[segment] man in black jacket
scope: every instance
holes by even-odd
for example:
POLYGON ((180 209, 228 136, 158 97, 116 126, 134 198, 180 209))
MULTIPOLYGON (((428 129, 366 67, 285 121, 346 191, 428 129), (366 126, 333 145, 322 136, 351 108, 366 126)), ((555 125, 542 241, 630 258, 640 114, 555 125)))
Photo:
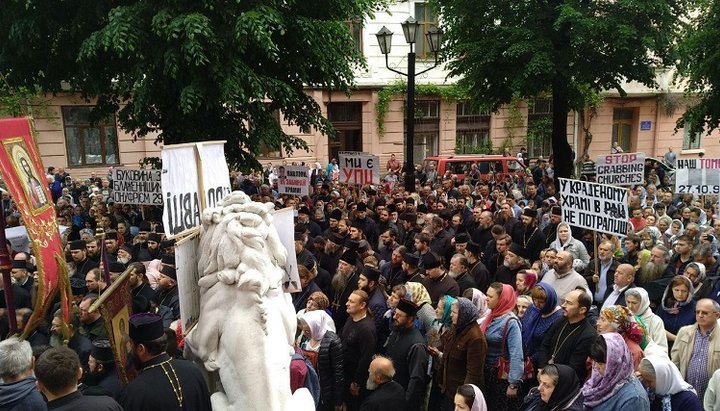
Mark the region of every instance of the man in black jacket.
POLYGON ((406 299, 401 299, 397 305, 393 319, 393 331, 388 340, 385 350, 386 355, 391 359, 396 371, 394 378, 405 390, 404 396, 408 410, 422 410, 422 404, 426 394, 426 389, 429 378, 427 371, 429 357, 426 349, 425 340, 420 331, 414 325, 419 307, 406 299))
POLYGON ((367 388, 372 392, 362 404, 360 411, 382 411, 386 410, 401 411, 408 409, 405 405, 405 391, 399 383, 392 380, 395 373, 392 361, 387 358, 381 357, 376 357, 370 365, 367 388))
POLYGON ((549 364, 564 364, 574 369, 578 377, 583 382, 587 376, 586 360, 589 355, 591 346, 597 335, 595 328, 591 325, 587 318, 593 299, 583 290, 574 290, 566 293, 562 306, 564 313, 564 317, 553 324, 544 336, 543 341, 538 350, 538 361, 536 368, 542 368, 549 364))

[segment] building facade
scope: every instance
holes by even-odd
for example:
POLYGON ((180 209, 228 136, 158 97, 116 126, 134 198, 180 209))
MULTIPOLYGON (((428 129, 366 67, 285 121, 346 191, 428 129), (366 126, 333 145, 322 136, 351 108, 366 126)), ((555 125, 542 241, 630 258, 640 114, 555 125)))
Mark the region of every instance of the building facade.
MULTIPOLYGON (((406 79, 388 70, 374 34, 384 25, 395 33, 387 64, 400 71, 406 71, 408 47, 399 24, 412 15, 417 19, 422 33, 438 23, 427 2, 411 1, 394 4, 387 13, 377 13, 374 20, 348 23, 357 46, 367 60, 367 67, 357 72, 356 87, 351 94, 315 89, 307 89, 339 133, 333 140, 317 132, 301 133, 298 128, 282 124, 287 133, 303 138, 307 143, 309 151, 296 150, 290 160, 283 151, 272 152, 266 150, 257 157, 263 163, 286 160, 325 164, 340 151, 364 151, 380 155, 383 166, 393 153, 402 161, 404 156, 405 93, 401 92, 391 96, 388 103, 384 103, 390 89, 401 89, 398 83, 406 79)), ((428 85, 451 86, 455 80, 447 78, 447 71, 440 65, 417 78, 416 116, 414 157, 416 164, 429 155, 500 152, 507 147, 514 153, 526 146, 531 157, 551 155, 550 133, 552 112, 550 100, 541 98, 511 103, 493 114, 474 110, 472 102, 454 100, 424 92, 428 85)), ((682 91, 671 84, 672 72, 662 70, 658 75, 658 89, 652 89, 636 84, 625 84, 626 98, 610 92, 605 94, 603 102, 593 115, 572 112, 568 116, 568 141, 577 153, 582 153, 588 136, 593 136, 588 151, 591 158, 609 152, 614 140, 627 152, 644 152, 647 156, 660 157, 672 146, 679 158, 696 157, 701 153, 708 157, 720 157, 720 141, 718 132, 707 135, 682 128, 675 130, 677 120, 685 110, 686 102, 682 91)), ((160 147, 155 145, 152 136, 136 141, 117 127, 115 119, 108 119, 98 126, 90 126, 87 117, 88 103, 71 95, 50 98, 48 115, 36 116, 36 137, 45 166, 66 167, 74 176, 86 177, 92 174, 105 175, 109 166, 137 167, 142 158, 159 156, 160 147)), ((417 72, 434 64, 423 35, 416 44, 417 72)))

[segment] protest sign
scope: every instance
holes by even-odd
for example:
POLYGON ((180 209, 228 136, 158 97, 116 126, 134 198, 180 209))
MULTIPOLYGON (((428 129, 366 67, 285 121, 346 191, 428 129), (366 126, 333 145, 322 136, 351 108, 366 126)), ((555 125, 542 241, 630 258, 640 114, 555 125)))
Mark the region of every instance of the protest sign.
POLYGON ((175 249, 175 258, 178 290, 179 294, 180 316, 183 334, 187 334, 197 322, 200 314, 200 287, 198 283, 200 277, 198 267, 198 254, 199 236, 190 236, 182 239, 177 242, 175 249))
POLYGON ((596 178, 598 183, 620 186, 630 186, 643 184, 644 181, 645 153, 621 153, 617 154, 602 155, 597 157, 596 168, 596 178))
POLYGON ((111 197, 114 202, 124 204, 152 205, 163 206, 161 186, 161 177, 160 170, 153 170, 122 168, 114 168, 112 171, 112 190, 111 197))
POLYGON ((309 175, 309 169, 305 166, 280 166, 278 169, 278 192, 280 195, 285 194, 295 195, 300 197, 309 195, 309 184, 310 180, 309 175))
POLYGON ((340 181, 346 184, 359 185, 380 185, 380 165, 379 156, 372 155, 367 153, 351 152, 339 152, 340 181))
POLYGON ((686 193, 703 195, 710 194, 720 194, 720 159, 700 158, 696 159, 678 159, 676 162, 676 168, 675 181, 677 194, 686 194, 686 193))
POLYGON ((53 302, 53 295, 60 291, 64 322, 69 320, 69 303, 71 294, 66 265, 64 264, 65 256, 59 233, 53 201, 49 190, 40 156, 31 132, 30 120, 26 118, 14 118, 12 119, 0 119, 0 140, 2 147, 0 151, 0 172, 10 194, 15 202, 28 234, 30 246, 36 261, 38 279, 37 284, 37 295, 33 312, 23 332, 26 337, 34 330, 53 302))
POLYGON ((287 251, 287 260, 284 267, 285 273, 282 283, 284 291, 289 293, 300 292, 301 290, 298 268, 295 252, 294 243, 294 209, 290 207, 274 211, 273 217, 273 224, 278 234, 280 240, 287 251))
POLYGON ((205 207, 213 207, 227 195, 231 192, 229 181, 229 172, 224 153, 224 141, 218 141, 164 146, 162 152, 162 162, 163 166, 161 177, 164 202, 163 224, 165 232, 168 237, 174 236, 195 228, 201 225, 200 214, 205 207))
POLYGON ((623 237, 627 235, 629 227, 627 199, 628 191, 624 188, 589 182, 559 178, 560 191, 562 210, 562 221, 574 226, 606 233, 623 237))

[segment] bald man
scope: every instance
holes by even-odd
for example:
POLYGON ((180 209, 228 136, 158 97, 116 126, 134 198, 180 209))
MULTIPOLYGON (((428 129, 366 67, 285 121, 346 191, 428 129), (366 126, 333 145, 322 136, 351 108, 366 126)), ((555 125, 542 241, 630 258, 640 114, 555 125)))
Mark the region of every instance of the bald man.
POLYGON ((619 305, 626 306, 625 293, 627 289, 635 287, 634 281, 636 270, 631 264, 620 264, 617 268, 614 275, 614 283, 612 289, 607 290, 605 299, 602 306, 604 308, 614 305, 619 305))
POLYGON ((401 411, 406 411, 405 389, 400 384, 393 380, 395 374, 395 370, 392 361, 388 358, 380 356, 376 356, 371 363, 369 367, 369 374, 366 386, 370 393, 361 406, 360 411, 382 411, 386 410, 401 411))

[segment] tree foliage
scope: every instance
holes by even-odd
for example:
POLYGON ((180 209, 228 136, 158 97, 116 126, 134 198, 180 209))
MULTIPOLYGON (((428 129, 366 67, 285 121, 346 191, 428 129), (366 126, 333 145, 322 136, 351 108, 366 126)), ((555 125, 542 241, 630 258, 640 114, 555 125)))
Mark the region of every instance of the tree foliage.
POLYGON ((715 129, 720 128, 720 46, 718 42, 720 35, 720 1, 714 0, 700 0, 695 3, 696 7, 693 11, 693 18, 685 25, 679 49, 678 74, 684 77, 686 82, 686 92, 693 95, 696 102, 691 105, 683 116, 678 120, 677 127, 682 128, 687 121, 693 130, 704 130, 709 133, 715 129))
POLYGON ((572 109, 581 110, 586 106, 588 91, 597 92, 608 89, 617 89, 623 96, 622 83, 627 80, 653 85, 655 80, 655 67, 673 61, 675 50, 672 46, 681 28, 679 17, 686 14, 686 0, 550 0, 528 1, 481 0, 437 0, 436 4, 446 32, 443 48, 451 75, 463 77, 461 82, 475 99, 493 104, 495 109, 511 101, 515 94, 527 99, 544 92, 552 94, 553 124, 553 151, 555 158, 556 176, 569 177, 571 170, 570 146, 567 142, 567 114, 572 109))
POLYGON ((69 88, 90 99, 97 98, 97 118, 117 111, 119 125, 139 139, 157 131, 159 140, 168 143, 227 139, 226 152, 232 165, 251 165, 262 144, 272 148, 284 147, 288 151, 306 146, 302 140, 284 133, 273 114, 279 109, 287 123, 297 125, 304 132, 316 129, 325 134, 332 133, 332 126, 320 113, 318 103, 303 92, 306 87, 349 90, 353 83, 353 69, 364 65, 363 57, 356 49, 346 22, 358 16, 366 16, 385 4, 386 0, 330 0, 296 1, 258 0, 251 1, 183 0, 168 2, 81 0, 54 2, 43 0, 7 0, 0 15, 0 69, 11 87, 56 92, 69 88))

